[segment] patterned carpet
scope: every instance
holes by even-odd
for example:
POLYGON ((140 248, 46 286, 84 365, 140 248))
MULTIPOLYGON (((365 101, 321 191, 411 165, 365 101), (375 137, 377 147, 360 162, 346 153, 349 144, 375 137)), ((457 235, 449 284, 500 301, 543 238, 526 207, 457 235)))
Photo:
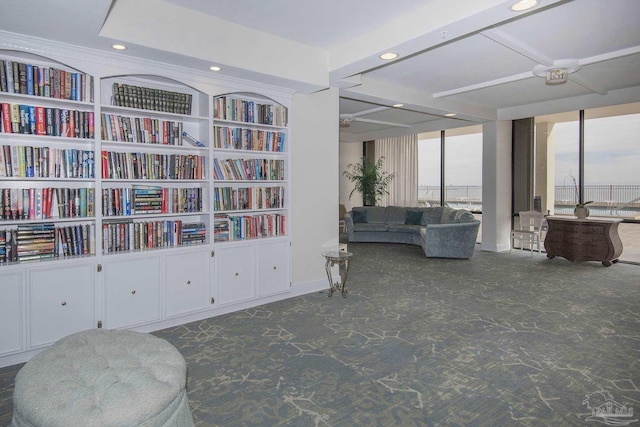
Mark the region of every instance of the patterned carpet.
MULTIPOLYGON (((477 251, 472 260, 427 259, 418 245, 350 243, 349 250, 354 253, 348 283, 349 297, 327 297, 327 292, 315 293, 156 332, 179 348, 188 363, 188 395, 197 426, 578 426, 637 420, 640 409, 640 266, 620 264, 607 268, 598 263, 571 263, 561 258, 548 260, 542 255, 519 252, 500 254, 477 251), (607 402, 635 408, 636 416, 603 417, 591 410, 607 402)), ((17 367, 0 369, 0 426, 10 421, 12 383, 17 367)))

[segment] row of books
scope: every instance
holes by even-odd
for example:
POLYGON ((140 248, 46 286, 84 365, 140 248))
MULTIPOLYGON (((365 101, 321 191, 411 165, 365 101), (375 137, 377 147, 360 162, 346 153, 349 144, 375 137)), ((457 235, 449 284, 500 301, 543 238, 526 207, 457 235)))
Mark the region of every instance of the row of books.
POLYGON ((102 126, 101 136, 103 140, 112 141, 154 144, 175 145, 179 146, 183 145, 183 122, 171 121, 150 118, 132 117, 103 113, 101 114, 102 126))
POLYGON ((234 127, 214 126, 214 147, 222 149, 253 150, 258 151, 281 152, 285 152, 285 145, 286 133, 282 132, 260 130, 234 127))
POLYGON ((283 106, 256 102, 251 100, 241 99, 229 96, 215 97, 214 104, 214 118, 222 120, 238 121, 242 122, 280 126, 287 126, 288 120, 288 113, 287 108, 283 106))
POLYGON ((37 220, 55 218, 93 217, 95 213, 95 192, 93 188, 49 188, 0 189, 0 219, 9 221, 24 220, 37 220))
POLYGON ((0 149, 0 177, 41 178, 71 178, 92 179, 95 175, 95 169, 94 152, 90 150, 66 149, 59 149, 46 147, 18 146, 2 145, 0 149))
POLYGON ((153 153, 118 152, 102 151, 102 178, 109 179, 151 179, 156 180, 183 179, 203 180, 206 176, 206 157, 198 155, 161 154, 153 153))
POLYGON ((112 88, 113 93, 112 104, 117 106, 165 112, 188 115, 191 114, 192 94, 183 93, 119 83, 113 83, 112 88))
POLYGON ((76 224, 57 227, 52 223, 30 225, 20 225, 16 228, 0 230, 0 263, 21 262, 51 259, 59 257, 90 255, 95 255, 95 224, 76 224))
POLYGON ((278 159, 229 159, 219 160, 214 157, 214 178, 220 180, 284 180, 285 173, 284 160, 278 159))
POLYGON ((102 211, 105 216, 123 216, 141 214, 156 214, 189 213, 201 212, 203 208, 203 188, 190 188, 134 187, 132 188, 107 188, 102 190, 102 211))
POLYGON ((50 136, 85 139, 93 139, 95 131, 93 111, 84 111, 61 108, 55 108, 13 103, 0 103, 0 131, 4 133, 25 134, 44 136, 50 136))
POLYGON ((249 187, 245 188, 219 187, 214 188, 214 207, 216 211, 235 210, 275 209, 284 207, 284 187, 278 186, 276 187, 249 187))
POLYGON ((42 66, 5 59, 0 61, 0 92, 12 93, 70 100, 88 102, 93 102, 93 77, 85 73, 65 70, 52 67, 42 66))
POLYGON ((200 244, 205 243, 206 239, 206 227, 204 223, 184 223, 179 220, 153 221, 142 221, 136 222, 129 220, 118 220, 103 223, 103 253, 107 254, 151 249, 200 244))
POLYGON ((214 218, 214 241, 219 242, 267 237, 272 237, 286 234, 285 216, 281 214, 263 214, 261 215, 248 215, 244 216, 226 215, 216 215, 214 218))

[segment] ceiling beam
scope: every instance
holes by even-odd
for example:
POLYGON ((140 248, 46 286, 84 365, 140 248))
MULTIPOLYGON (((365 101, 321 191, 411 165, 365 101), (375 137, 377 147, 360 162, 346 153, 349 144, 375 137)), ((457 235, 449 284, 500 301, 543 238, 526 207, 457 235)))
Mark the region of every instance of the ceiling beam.
POLYGON ((526 43, 507 34, 501 30, 493 29, 482 31, 480 34, 485 37, 539 64, 547 66, 552 66, 554 62, 552 58, 537 50, 526 43))

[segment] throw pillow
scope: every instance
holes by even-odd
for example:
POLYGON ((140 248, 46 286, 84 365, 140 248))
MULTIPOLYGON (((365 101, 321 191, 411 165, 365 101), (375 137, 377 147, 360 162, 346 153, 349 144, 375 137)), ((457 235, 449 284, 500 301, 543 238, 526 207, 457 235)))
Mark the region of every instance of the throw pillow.
POLYGON ((405 224, 412 225, 421 225, 422 220, 423 212, 419 210, 411 210, 407 209, 405 215, 405 224))
POLYGON ((367 221, 367 211, 365 210, 353 210, 352 212, 352 216, 354 224, 357 223, 366 223, 367 221))
POLYGON ((472 213, 468 211, 464 210, 459 210, 456 214, 453 222, 456 223, 464 223, 471 222, 475 219, 472 213))

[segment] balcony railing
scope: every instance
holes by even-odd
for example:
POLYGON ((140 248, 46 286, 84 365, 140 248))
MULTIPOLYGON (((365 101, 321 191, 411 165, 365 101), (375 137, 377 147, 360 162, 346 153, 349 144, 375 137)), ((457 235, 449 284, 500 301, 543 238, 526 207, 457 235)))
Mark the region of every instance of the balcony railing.
MULTIPOLYGON (((593 215, 612 216, 621 216, 640 217, 640 185, 590 185, 584 187, 584 201, 594 201, 588 206, 593 215)), ((445 204, 455 207, 463 207, 479 213, 482 209, 482 186, 445 186, 445 204)), ((576 201, 576 195, 574 186, 556 186, 554 193, 555 200, 554 213, 559 214, 572 214, 576 201)), ((418 199, 420 203, 428 206, 440 204, 440 186, 418 186, 418 199)))

